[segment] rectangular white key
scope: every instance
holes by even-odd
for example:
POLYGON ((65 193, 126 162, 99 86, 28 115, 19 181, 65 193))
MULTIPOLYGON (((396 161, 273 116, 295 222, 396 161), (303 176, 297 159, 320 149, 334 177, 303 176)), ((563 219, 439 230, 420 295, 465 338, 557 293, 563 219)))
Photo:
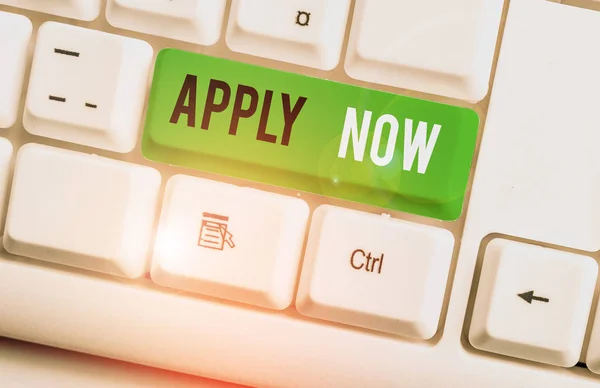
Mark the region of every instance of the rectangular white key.
POLYGON ((212 45, 216 43, 220 36, 226 2, 225 0, 180 0, 176 1, 120 0, 109 0, 107 5, 106 16, 110 24, 116 27, 203 45, 212 45))
POLYGON ((91 21, 97 18, 100 14, 101 0, 16 0, 0 0, 0 4, 4 4, 12 6, 64 17, 86 21, 91 21))
POLYGON ((289 306, 292 300, 309 211, 307 204, 300 199, 178 174, 168 181, 158 232, 151 271, 152 280, 161 285, 275 309, 283 309, 289 306))
POLYGON ((18 151, 4 237, 4 248, 13 254, 131 278, 141 277, 147 270, 148 257, 158 192, 161 180, 160 175, 155 169, 87 154, 35 144, 27 144, 18 151))
POLYGON ((327 205, 323 205, 314 212, 296 304, 300 314, 422 339, 430 339, 436 332, 445 291, 454 242, 452 234, 448 230, 327 205))
POLYGON ((589 316, 598 270, 597 262, 589 257, 548 248, 496 238, 486 246, 469 335, 471 344, 479 349, 525 359, 566 367, 574 366, 578 362, 589 316))
POLYGON ((9 128, 14 124, 17 118, 17 112, 21 97, 21 93, 25 71, 28 46, 32 31, 32 25, 30 20, 24 16, 0 11, 0 124, 0 128, 9 128))
POLYGON ((369 0, 357 0, 353 18, 345 65, 347 74, 356 79, 476 102, 484 98, 487 93, 504 0, 399 0, 391 1, 369 0))
POLYGON ((469 206, 469 215, 474 220, 465 228, 482 235, 496 232, 587 251, 600 250, 600 186, 597 181, 600 174, 600 131, 594 130, 600 120, 600 71, 600 51, 593 49, 600 44, 600 12, 540 0, 520 0, 511 4, 499 58, 469 206), (531 28, 531 15, 538 15, 535 28, 531 28), (555 28, 559 25, 570 26, 561 32, 555 28))
POLYGON ((54 22, 47 22, 40 27, 34 55, 23 121, 25 129, 33 134, 123 153, 131 151, 135 146, 139 132, 149 78, 149 73, 153 52, 152 47, 144 41, 54 22))
POLYGON ((234 0, 231 9, 226 38, 228 47, 234 51, 325 70, 330 70, 336 67, 339 62, 347 22, 350 0, 293 0, 289 1, 271 0, 234 0))

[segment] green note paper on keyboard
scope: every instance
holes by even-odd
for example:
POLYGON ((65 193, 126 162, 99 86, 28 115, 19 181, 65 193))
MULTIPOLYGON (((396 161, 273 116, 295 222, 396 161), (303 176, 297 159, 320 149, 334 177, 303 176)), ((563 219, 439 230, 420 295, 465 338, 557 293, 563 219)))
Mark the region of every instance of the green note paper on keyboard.
POLYGON ((270 69, 178 50, 167 49, 158 53, 145 126, 142 147, 144 156, 151 160, 270 184, 445 220, 454 220, 460 216, 477 136, 479 118, 472 110, 270 69))

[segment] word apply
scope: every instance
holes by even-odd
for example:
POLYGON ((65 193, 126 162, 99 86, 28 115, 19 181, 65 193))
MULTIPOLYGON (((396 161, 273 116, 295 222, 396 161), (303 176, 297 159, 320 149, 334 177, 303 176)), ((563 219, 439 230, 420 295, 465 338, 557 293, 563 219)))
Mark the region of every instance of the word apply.
MULTIPOLYGON (((257 89, 248 85, 238 84, 235 91, 228 133, 233 136, 237 135, 238 126, 241 119, 248 119, 256 114, 259 107, 260 97, 257 89)), ((207 89, 206 101, 204 106, 200 128, 204 130, 209 130, 211 118, 214 113, 222 113, 228 108, 232 99, 232 87, 224 80, 210 79, 207 89)), ((197 75, 187 74, 184 81, 177 101, 170 119, 170 123, 177 124, 182 114, 187 116, 187 127, 196 127, 197 97, 197 75)), ((294 123, 298 117, 308 98, 300 96, 292 106, 290 94, 281 92, 280 94, 283 117, 283 125, 280 144, 284 146, 289 145, 294 123)), ((275 91, 266 89, 262 100, 262 105, 260 109, 260 116, 257 128, 256 140, 277 144, 278 138, 276 134, 267 132, 267 125, 274 98, 275 91)))

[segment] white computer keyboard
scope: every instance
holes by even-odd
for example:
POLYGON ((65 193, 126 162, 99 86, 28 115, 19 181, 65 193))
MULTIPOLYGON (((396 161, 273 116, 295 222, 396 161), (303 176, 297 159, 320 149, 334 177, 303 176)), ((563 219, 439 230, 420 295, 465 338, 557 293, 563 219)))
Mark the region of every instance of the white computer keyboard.
MULTIPOLYGON (((218 380, 260 387, 592 387, 600 383, 600 318, 597 314, 600 237, 600 131, 596 128, 600 120, 600 4, 592 0, 452 0, 301 0, 287 1, 263 0, 0 0, 0 205, 3 236, 0 252, 0 336, 218 380)), ((0 385, 19 386, 17 369, 0 367, 0 385)), ((12 341, 0 340, 0 350, 13 348, 12 341)), ((140 384, 151 385, 149 369, 140 384)))

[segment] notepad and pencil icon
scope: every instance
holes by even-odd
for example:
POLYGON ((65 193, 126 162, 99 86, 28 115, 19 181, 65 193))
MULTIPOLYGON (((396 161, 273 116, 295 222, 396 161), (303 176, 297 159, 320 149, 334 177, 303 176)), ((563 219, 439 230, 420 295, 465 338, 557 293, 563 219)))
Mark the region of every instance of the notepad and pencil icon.
POLYGON ((204 212, 203 215, 199 238, 198 242, 198 246, 217 250, 224 250, 226 244, 231 248, 235 247, 232 234, 228 229, 228 225, 229 217, 217 214, 204 212))

